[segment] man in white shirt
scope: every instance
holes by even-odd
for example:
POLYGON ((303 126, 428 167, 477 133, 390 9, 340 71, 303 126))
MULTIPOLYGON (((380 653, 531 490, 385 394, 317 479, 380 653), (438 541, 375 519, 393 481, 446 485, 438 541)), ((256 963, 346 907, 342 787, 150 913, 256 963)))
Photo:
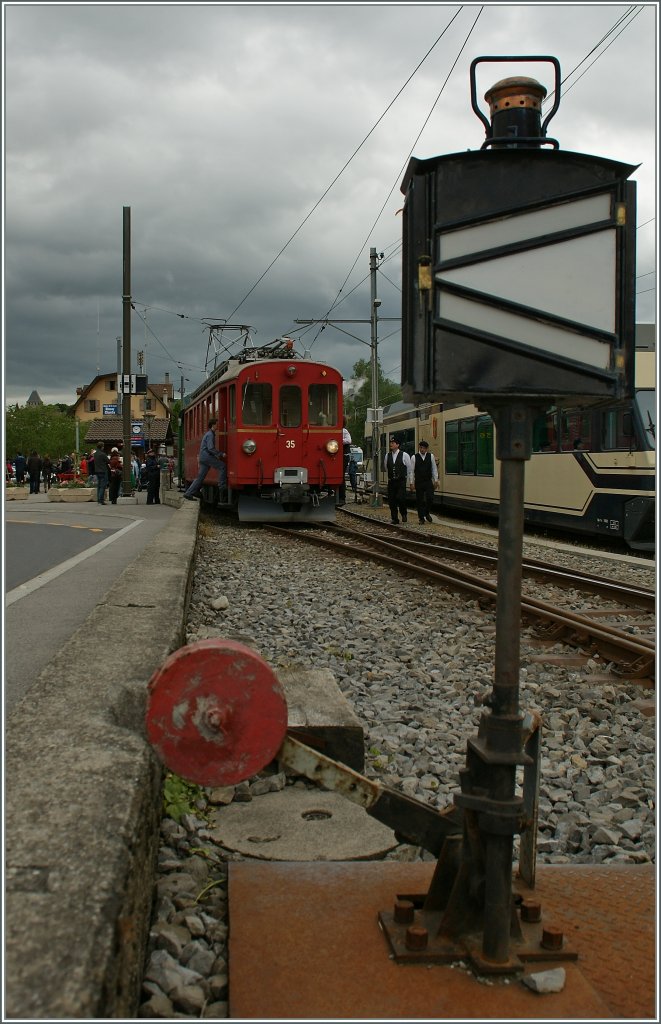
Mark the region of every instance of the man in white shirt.
POLYGON ((417 452, 412 460, 413 478, 409 489, 415 490, 418 515, 420 524, 432 523, 431 512, 433 508, 433 498, 435 486, 438 480, 438 471, 434 455, 429 450, 429 443, 425 440, 420 440, 417 452))
POLYGON ((393 434, 389 442, 389 451, 384 460, 384 466, 388 479, 388 485, 387 498, 393 524, 399 524, 398 510, 400 514, 402 522, 407 522, 407 481, 411 484, 413 480, 411 459, 408 454, 400 450, 399 441, 393 434))

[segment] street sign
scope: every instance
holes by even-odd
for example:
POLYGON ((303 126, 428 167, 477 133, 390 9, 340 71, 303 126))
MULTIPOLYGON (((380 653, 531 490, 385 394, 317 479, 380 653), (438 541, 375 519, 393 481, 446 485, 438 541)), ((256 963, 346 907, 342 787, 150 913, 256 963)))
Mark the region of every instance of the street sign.
POLYGON ((120 378, 120 391, 124 394, 146 394, 147 388, 147 375, 123 374, 120 378))
POLYGON ((118 415, 118 404, 104 404, 102 408, 103 415, 118 415))

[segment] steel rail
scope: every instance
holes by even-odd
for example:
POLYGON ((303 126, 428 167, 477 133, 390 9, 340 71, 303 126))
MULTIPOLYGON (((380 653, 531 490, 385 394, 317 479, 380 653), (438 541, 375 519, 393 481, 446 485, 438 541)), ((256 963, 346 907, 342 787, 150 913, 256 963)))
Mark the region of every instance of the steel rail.
MULTIPOLYGON (((331 548, 345 555, 379 562, 431 580, 452 589, 459 589, 474 596, 496 600, 498 583, 449 567, 441 572, 431 558, 411 552, 407 547, 405 560, 401 555, 401 545, 378 539, 366 540, 363 534, 355 533, 355 542, 352 546, 317 533, 267 525, 266 529, 272 532, 292 536, 321 547, 331 548), (396 553, 390 556, 381 549, 385 546, 396 553), (379 544, 379 550, 373 549, 375 544, 379 544), (366 545, 362 549, 357 543, 366 545)), ((634 637, 614 627, 600 626, 587 617, 526 596, 521 603, 522 615, 541 620, 570 631, 581 638, 588 638, 596 644, 606 645, 607 649, 626 653, 635 660, 631 663, 646 674, 654 671, 655 641, 644 637, 634 637)))
MULTIPOLYGON (((523 569, 526 576, 551 577, 560 585, 569 585, 579 584, 583 590, 624 600, 633 605, 649 610, 654 610, 656 603, 656 596, 653 588, 634 586, 581 570, 571 570, 523 555, 523 569)), ((407 540, 407 544, 426 545, 455 557, 461 557, 465 554, 489 564, 497 564, 497 551, 469 542, 456 541, 430 536, 421 541, 416 539, 417 533, 407 540)), ((389 523, 382 523, 372 517, 343 508, 344 513, 374 527, 390 531, 397 531, 401 535, 401 528, 389 523)), ((334 524, 335 529, 347 529, 339 524, 334 524)))

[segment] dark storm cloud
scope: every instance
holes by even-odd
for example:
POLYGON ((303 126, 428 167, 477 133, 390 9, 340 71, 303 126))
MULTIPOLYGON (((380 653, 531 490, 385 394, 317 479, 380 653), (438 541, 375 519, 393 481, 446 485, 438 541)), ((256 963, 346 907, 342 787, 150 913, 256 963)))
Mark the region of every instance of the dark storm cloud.
MULTIPOLYGON (((325 316, 357 259, 333 317, 365 319, 369 312, 369 247, 396 255, 383 264, 378 284, 384 318, 400 315, 398 240, 401 234, 401 178, 411 149, 420 157, 481 146, 484 131, 470 109, 468 67, 475 55, 504 52, 554 53, 567 74, 628 8, 605 5, 486 5, 454 72, 451 68, 480 8, 438 5, 366 6, 247 5, 6 5, 6 109, 5 344, 6 400, 24 402, 34 387, 45 400, 72 401, 77 387, 116 365, 116 338, 122 331, 122 207, 130 206, 132 218, 132 351, 146 350, 150 380, 186 375, 189 388, 199 383, 208 350, 203 318, 251 324, 258 342, 296 329, 295 318, 325 316), (316 203, 446 26, 446 34, 313 214, 316 203), (258 285, 254 286, 293 234, 297 234, 258 285), (435 98, 450 75, 441 99, 425 125, 435 98)), ((563 147, 639 164, 639 223, 655 216, 654 7, 650 5, 564 98, 552 127, 563 147)), ((369 348, 331 328, 306 330, 303 342, 349 377, 355 360, 368 357, 369 348)), ((381 324, 381 366, 399 380, 399 339, 392 324, 381 324)), ((639 231, 639 272, 654 269, 655 222, 639 231)), ((479 94, 504 73, 501 65, 480 70, 479 94)), ((654 319, 655 292, 641 297, 642 319, 654 319)), ((345 329, 369 341, 368 325, 345 325, 345 329)))

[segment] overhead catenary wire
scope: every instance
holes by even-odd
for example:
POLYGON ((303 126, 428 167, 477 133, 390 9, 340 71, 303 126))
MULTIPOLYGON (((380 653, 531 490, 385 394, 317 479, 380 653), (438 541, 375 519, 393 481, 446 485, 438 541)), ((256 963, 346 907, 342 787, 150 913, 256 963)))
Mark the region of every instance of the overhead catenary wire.
MULTIPOLYGON (((402 166, 362 244, 347 275, 326 315, 326 319, 337 305, 340 295, 363 252, 393 192, 397 186, 407 166, 414 149, 422 134, 436 106, 446 87, 450 77, 483 11, 482 6, 466 36, 426 117, 411 146, 402 166)), ((319 332, 313 342, 318 338, 319 332)))
MULTIPOLYGON (((348 167, 351 162, 373 133, 402 92, 411 81, 417 72, 427 59, 440 40, 463 10, 463 5, 453 15, 447 26, 443 30, 413 71, 408 77, 402 86, 354 152, 345 163, 313 208, 309 212, 296 230, 264 272, 242 299, 238 306, 236 306, 232 314, 232 317, 266 275, 280 255, 284 252, 287 247, 328 194, 335 183, 348 167)), ((597 54, 594 60, 584 69, 583 73, 577 77, 573 84, 575 84, 589 70, 593 67, 599 57, 605 54, 606 51, 642 11, 644 6, 631 5, 616 21, 612 27, 604 34, 595 46, 593 46, 577 65, 563 78, 563 83, 568 82, 586 63, 592 55, 597 54), (597 52, 609 38, 610 41, 607 46, 598 53, 597 52)), ((359 283, 349 291, 345 293, 344 289, 360 257, 359 253, 350 270, 342 286, 328 312, 327 316, 359 288, 367 280, 369 275, 365 275, 359 283)), ((208 328, 208 322, 206 323, 198 317, 193 317, 186 314, 166 309, 162 307, 149 305, 145 303, 143 307, 157 309, 179 318, 192 320, 204 324, 205 328, 208 328)), ((430 112, 423 125, 423 129, 427 123, 444 89, 441 89, 438 96, 432 105, 430 112)), ((395 186, 392 187, 379 213, 379 217, 387 204, 388 199, 392 193, 395 186)), ((314 331, 314 326, 312 325, 301 331, 301 336, 314 331)), ((656 219, 653 217, 637 226, 637 230, 652 222, 656 219)), ((390 284, 397 287, 391 279, 385 274, 382 274, 390 284)), ((317 330, 317 338, 326 325, 325 323, 321 328, 317 330)), ((167 350, 157 337, 157 340, 166 353, 167 350)), ((413 146, 417 143, 421 133, 419 133, 413 146)), ((571 86, 565 88, 565 94, 571 86)), ((365 242, 362 247, 361 252, 364 251, 365 242)), ((216 322, 220 322, 223 318, 218 318, 216 322)), ((398 245, 401 249, 401 243, 393 243, 398 245)), ((642 291, 637 294, 643 294, 646 292, 642 291)), ((375 225, 378 221, 378 216, 375 222, 375 225)), ((653 291, 653 288, 646 291, 653 291)), ((480 8, 481 13, 484 8, 480 8)), ((390 258, 395 254, 391 254, 390 258)))
POLYGON ((290 237, 242 299, 229 315, 230 320, 243 305, 287 248, 322 202, 373 133, 409 83, 432 52, 463 8, 463 4, 452 18, 441 34, 437 38, 414 70, 409 76, 372 127, 336 175, 323 193, 290 237))

